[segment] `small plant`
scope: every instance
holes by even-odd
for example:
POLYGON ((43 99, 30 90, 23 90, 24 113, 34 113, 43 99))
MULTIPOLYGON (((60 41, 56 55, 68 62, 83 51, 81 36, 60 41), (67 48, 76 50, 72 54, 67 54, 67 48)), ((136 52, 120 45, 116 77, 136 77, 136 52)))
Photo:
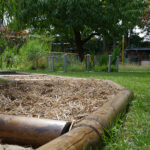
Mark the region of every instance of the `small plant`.
POLYGON ((119 56, 121 50, 118 46, 118 48, 114 49, 112 53, 112 64, 115 65, 116 64, 117 56, 119 56))
POLYGON ((55 67, 55 71, 64 71, 64 65, 62 60, 62 62, 60 61, 61 62, 57 61, 55 63, 54 69, 55 67))
MULTIPOLYGON (((93 67, 93 71, 98 72, 108 72, 108 65, 104 65, 100 66, 101 65, 95 65, 95 67, 93 67)), ((111 65, 111 72, 116 72, 117 70, 117 69, 115 65, 111 65)))
POLYGON ((1 55, 1 67, 4 68, 13 68, 14 67, 15 69, 16 65, 16 61, 15 60, 17 56, 16 53, 17 53, 15 48, 11 48, 7 47, 6 48, 2 54, 1 55))
POLYGON ((39 63, 40 61, 39 65, 39 69, 44 69, 42 70, 46 69, 46 61, 45 63, 46 60, 45 59, 47 58, 43 57, 39 59, 39 63))
POLYGON ((108 64, 108 60, 109 58, 108 54, 103 54, 105 55, 100 56, 99 65, 107 65, 108 64))
POLYGON ((100 66, 98 65, 96 65, 91 69, 96 72, 100 72, 100 66))
POLYGON ((85 71, 85 66, 82 64, 74 64, 68 67, 68 71, 76 72, 80 72, 85 71))
POLYGON ((119 131, 120 133, 121 128, 121 124, 123 121, 121 119, 123 115, 118 115, 120 116, 117 116, 115 123, 116 124, 111 123, 110 126, 112 126, 112 128, 108 130, 109 129, 104 129, 105 133, 103 136, 103 140, 104 144, 113 143, 115 142, 115 140, 118 135, 117 135, 119 131))

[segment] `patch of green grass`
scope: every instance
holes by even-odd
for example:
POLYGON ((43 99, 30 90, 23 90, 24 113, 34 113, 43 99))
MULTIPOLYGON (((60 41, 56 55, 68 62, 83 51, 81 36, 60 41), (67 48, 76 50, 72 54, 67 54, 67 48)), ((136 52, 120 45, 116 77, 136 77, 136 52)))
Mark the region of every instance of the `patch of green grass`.
MULTIPOLYGON (((89 72, 91 73, 86 72, 62 73, 47 73, 53 75, 67 76, 85 78, 94 78, 110 80, 114 81, 127 88, 133 91, 135 96, 133 100, 130 105, 128 113, 116 123, 114 127, 109 131, 109 138, 105 137, 105 150, 137 150, 150 150, 150 71, 142 70, 137 68, 133 71, 128 71, 125 69, 118 73, 115 72, 111 73, 97 73, 89 72)), ((40 71, 35 72, 38 73, 44 73, 46 72, 40 71)))

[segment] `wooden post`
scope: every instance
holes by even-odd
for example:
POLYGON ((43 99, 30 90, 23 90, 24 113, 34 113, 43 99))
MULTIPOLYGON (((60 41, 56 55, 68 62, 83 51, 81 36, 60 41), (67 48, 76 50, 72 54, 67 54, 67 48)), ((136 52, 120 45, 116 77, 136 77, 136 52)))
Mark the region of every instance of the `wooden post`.
POLYGON ((47 69, 49 72, 49 56, 46 57, 46 63, 47 69))
POLYGON ((117 56, 116 63, 116 67, 118 73, 119 70, 119 56, 117 56))
POLYGON ((52 55, 51 60, 51 67, 53 73, 54 71, 54 57, 52 55))
POLYGON ((1 70, 3 67, 3 59, 1 55, 1 70))
POLYGON ((90 64, 89 60, 90 58, 90 54, 87 54, 87 59, 86 60, 87 66, 86 64, 87 68, 88 73, 90 70, 90 64))
POLYGON ((65 54, 64 57, 64 72, 67 72, 67 54, 65 54))
POLYGON ((122 65, 124 65, 124 41, 125 39, 123 34, 122 39, 122 65))
POLYGON ((139 51, 138 54, 138 59, 139 65, 141 65, 142 57, 142 51, 139 51))
POLYGON ((4 115, 0 115, 0 138, 2 143, 28 145, 35 146, 33 147, 38 147, 52 140, 69 131, 69 126, 70 128, 71 123, 63 121, 59 121, 44 119, 31 118, 23 117, 12 116, 4 115))
POLYGON ((111 55, 109 55, 109 58, 108 69, 109 74, 111 71, 111 55))

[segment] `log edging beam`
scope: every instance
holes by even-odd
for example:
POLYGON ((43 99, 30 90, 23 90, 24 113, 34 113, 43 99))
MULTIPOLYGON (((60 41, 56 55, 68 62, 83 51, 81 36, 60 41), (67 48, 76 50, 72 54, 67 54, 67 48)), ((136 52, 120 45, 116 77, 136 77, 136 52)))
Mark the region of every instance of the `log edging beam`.
POLYGON ((0 114, 0 138, 2 143, 13 144, 27 145, 32 146, 37 148, 38 147, 60 136, 68 131, 71 124, 70 122, 60 121, 45 119, 32 118, 16 116, 8 115, 4 115, 0 114))
MULTIPOLYGON (((86 117, 83 121, 79 122, 76 126, 75 125, 71 131, 65 134, 46 144, 38 148, 37 150, 82 150, 89 149, 89 147, 93 145, 97 145, 100 149, 102 146, 102 139, 103 135, 105 132, 105 130, 109 130, 115 120, 119 114, 121 114, 126 108, 129 102, 133 97, 133 92, 125 88, 123 88, 120 92, 102 107, 90 115, 86 117)), ((121 86, 111 81, 111 84, 119 87, 121 86)))

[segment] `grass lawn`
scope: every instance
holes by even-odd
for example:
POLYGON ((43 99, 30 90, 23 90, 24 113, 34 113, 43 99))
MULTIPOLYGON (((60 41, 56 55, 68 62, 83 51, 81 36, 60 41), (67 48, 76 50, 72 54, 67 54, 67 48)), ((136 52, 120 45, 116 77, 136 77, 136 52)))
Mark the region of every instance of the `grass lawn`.
MULTIPOLYGON (((114 81, 127 88, 133 91, 135 96, 133 101, 132 101, 130 106, 129 111, 121 120, 118 121, 122 123, 116 123, 116 125, 111 129, 110 133, 110 137, 105 139, 105 141, 106 145, 104 149, 109 150, 115 149, 118 150, 132 150, 130 149, 137 150, 150 150, 150 71, 140 70, 137 69, 132 72, 131 71, 121 70, 121 72, 117 73, 94 73, 90 72, 90 73, 86 72, 82 73, 83 72, 77 73, 48 73, 53 75, 68 76, 76 77, 91 78, 105 79, 114 81)), ((40 71, 39 71, 36 73, 45 73, 40 71)))

